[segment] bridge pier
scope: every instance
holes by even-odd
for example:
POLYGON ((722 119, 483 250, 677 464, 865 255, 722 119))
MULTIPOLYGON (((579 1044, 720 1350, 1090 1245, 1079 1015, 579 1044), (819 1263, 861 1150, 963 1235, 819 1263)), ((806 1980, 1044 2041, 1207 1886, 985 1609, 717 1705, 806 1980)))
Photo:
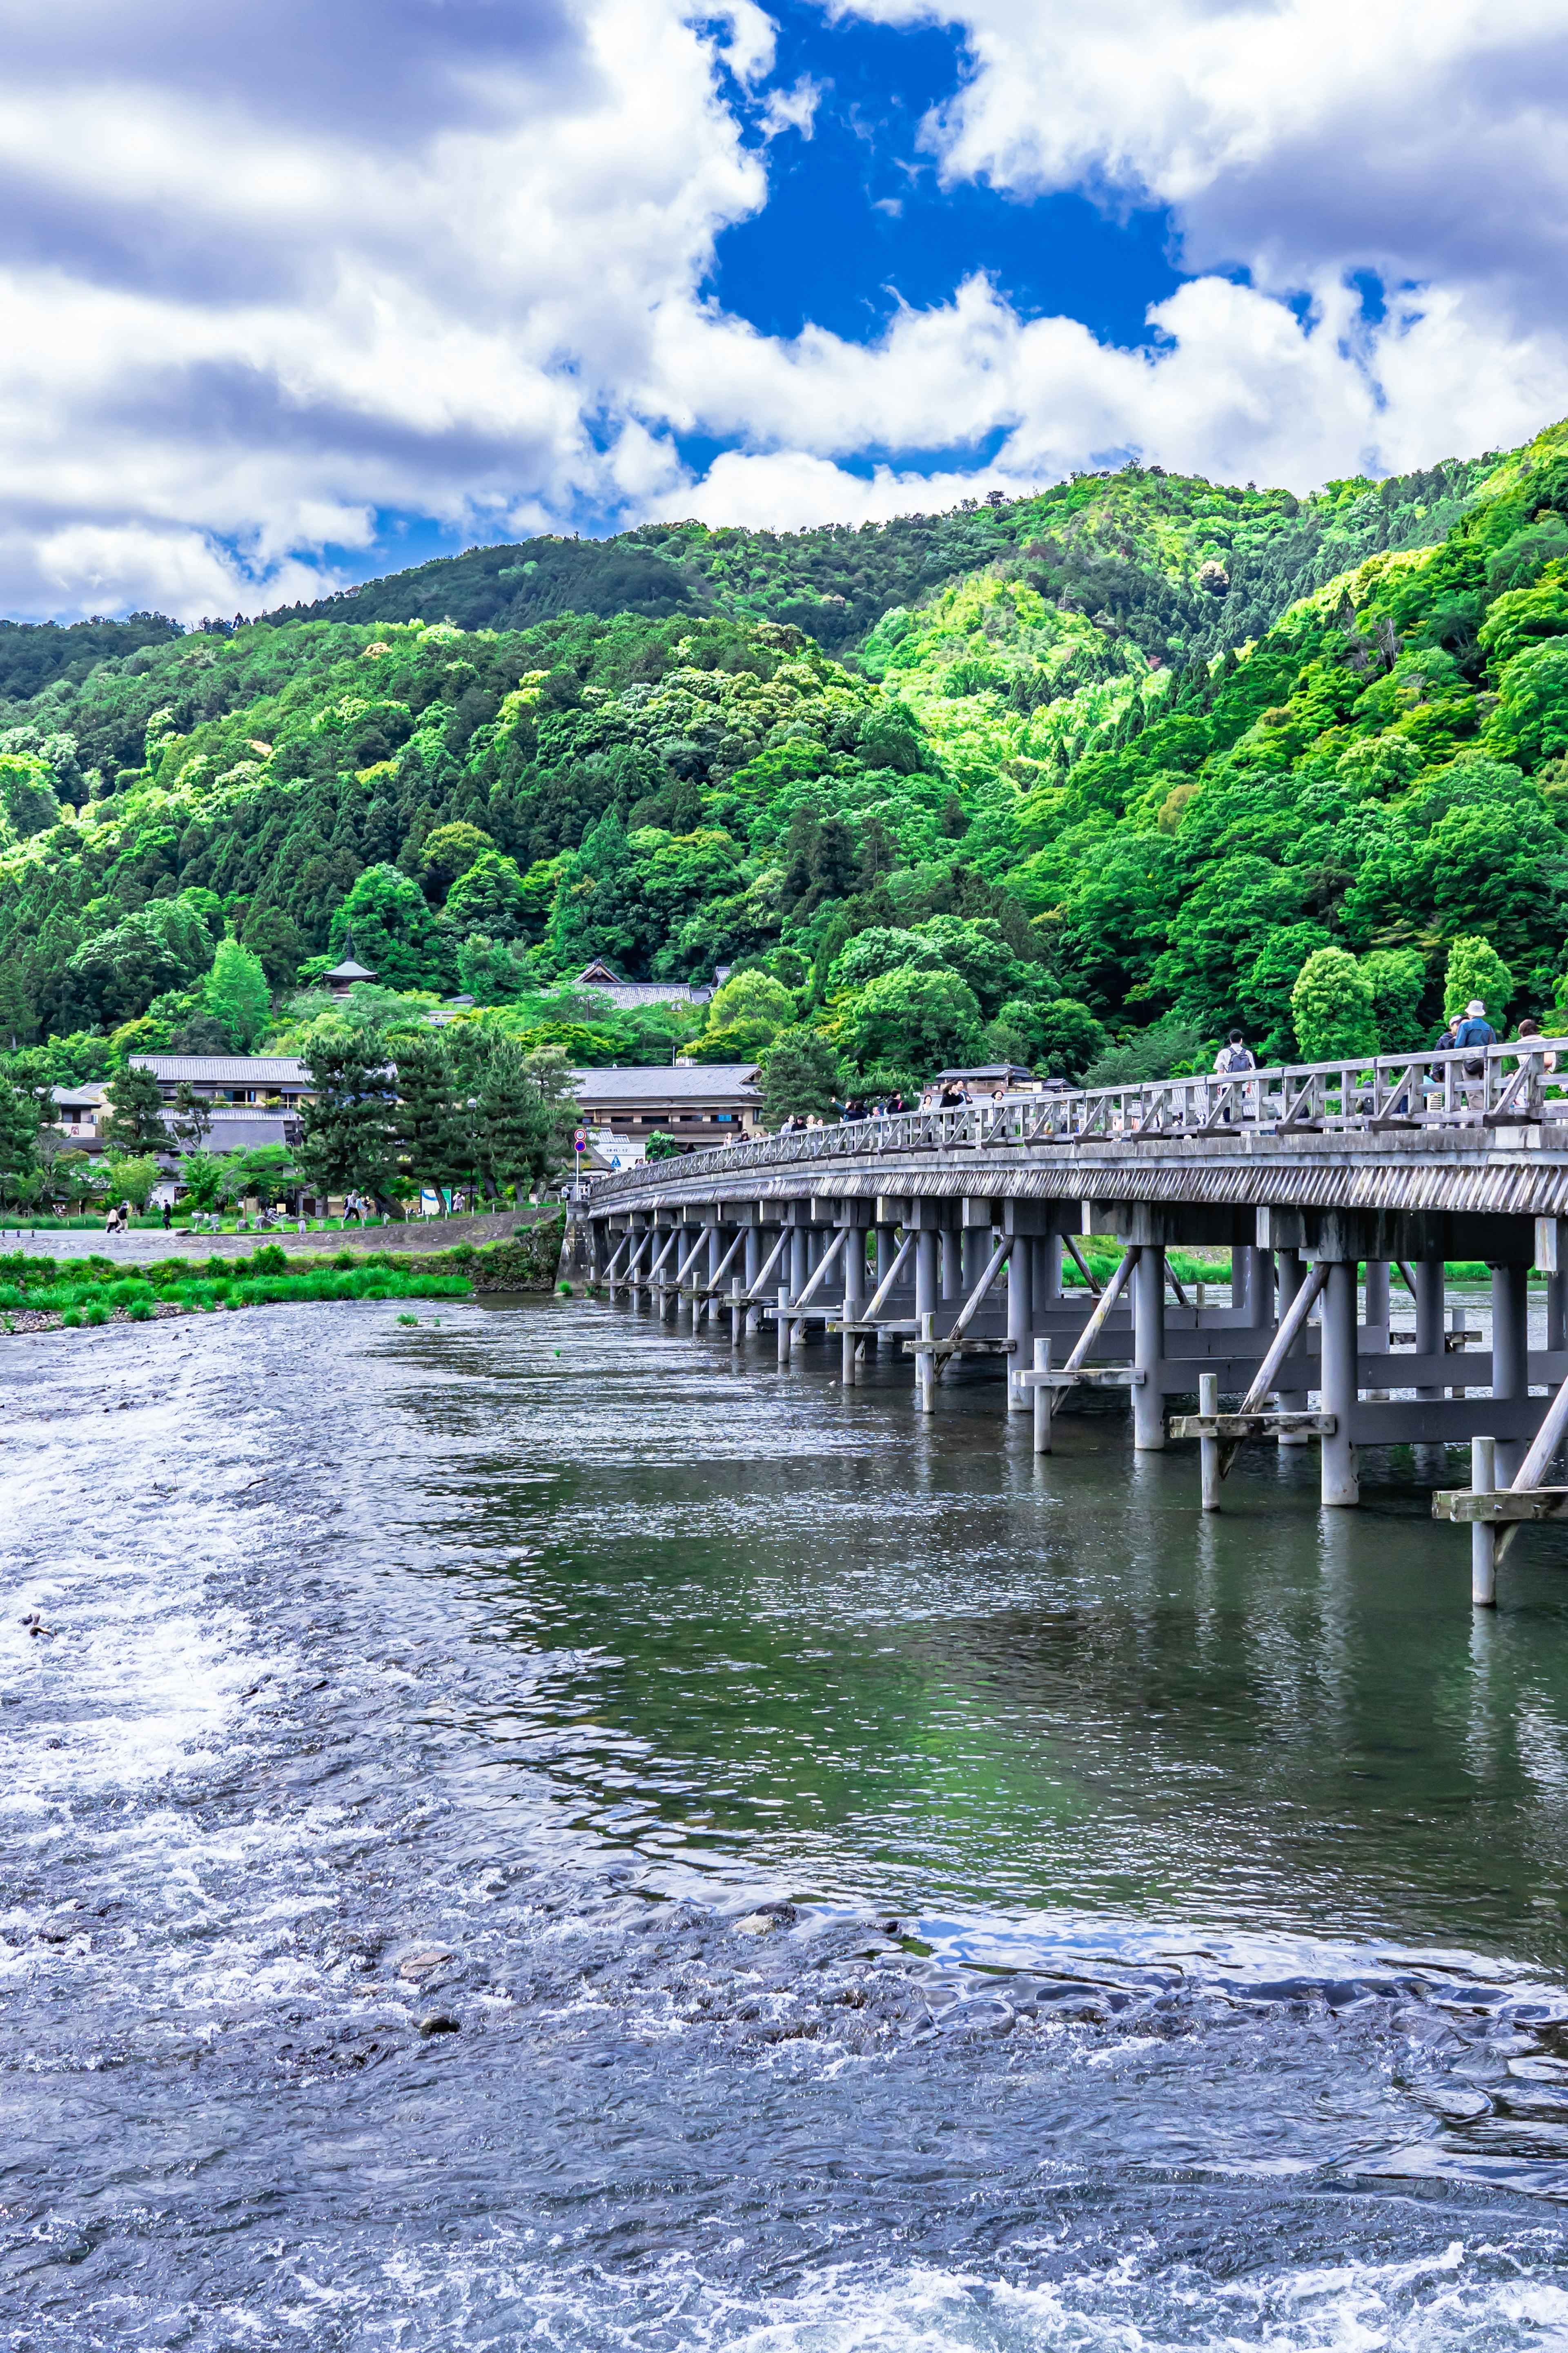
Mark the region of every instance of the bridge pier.
POLYGON ((1335 1430, 1321 1436, 1321 1502, 1325 1507, 1350 1507, 1359 1504, 1359 1483, 1352 1431, 1358 1392, 1358 1329, 1357 1261, 1340 1260, 1331 1262, 1321 1311, 1321 1395, 1323 1413, 1335 1416, 1335 1430))
MULTIPOLYGON (((1493 1264, 1491 1271, 1492 1349, 1492 1397, 1497 1402, 1522 1399, 1528 1396, 1528 1267, 1515 1264, 1493 1264)), ((1528 1441, 1518 1436, 1496 1440, 1495 1464, 1498 1480, 1505 1486, 1511 1482, 1524 1458, 1528 1441)))
MULTIPOLYGON (((1277 1302, 1279 1322, 1284 1321, 1306 1278, 1300 1249, 1281 1247, 1278 1254, 1277 1302)), ((1309 1409, 1309 1391, 1304 1388, 1279 1391, 1279 1408, 1284 1413, 1305 1414, 1309 1409)), ((1278 1440, 1279 1447, 1300 1447, 1309 1444, 1309 1433, 1303 1429, 1280 1431, 1278 1440)))
POLYGON ((1166 1441, 1162 1372, 1165 1351, 1165 1251, 1163 1246, 1149 1244, 1142 1248, 1131 1275, 1134 1332, 1134 1368, 1144 1377, 1131 1388, 1134 1450, 1142 1451, 1163 1450, 1166 1441))
MULTIPOLYGON (((1443 1260, 1424 1259, 1416 1261, 1412 1271, 1415 1285, 1415 1353, 1418 1357, 1444 1357, 1446 1343, 1445 1324, 1445 1292, 1446 1268, 1443 1260)), ((1445 1396, 1445 1384, 1418 1383, 1414 1393, 1419 1401, 1435 1401, 1445 1396)))
POLYGON ((1006 1331, 1013 1353, 1005 1360, 1006 1379, 1006 1409, 1009 1415, 1031 1411, 1032 1401, 1029 1390, 1020 1385, 1020 1376, 1031 1367, 1034 1319, 1033 1276, 1037 1245, 1030 1238, 1016 1239, 1006 1264, 1006 1331))

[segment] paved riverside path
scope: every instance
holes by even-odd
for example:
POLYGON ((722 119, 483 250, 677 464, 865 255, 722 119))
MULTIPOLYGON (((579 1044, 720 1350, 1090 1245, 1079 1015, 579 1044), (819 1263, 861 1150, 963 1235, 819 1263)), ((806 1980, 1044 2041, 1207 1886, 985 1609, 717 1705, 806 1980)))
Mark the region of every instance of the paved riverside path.
POLYGON ((99 1256, 131 1264, 153 1262, 177 1256, 204 1261, 213 1256, 247 1257, 262 1245, 279 1245, 290 1256, 335 1256, 345 1249, 354 1252, 434 1253, 465 1244, 481 1246, 506 1239, 537 1222, 536 1213, 527 1207, 481 1216, 418 1219, 342 1231, 299 1233, 286 1223, 268 1231, 236 1234, 189 1233, 139 1230, 109 1238, 100 1229, 0 1229, 0 1255, 18 1250, 58 1259, 99 1256))

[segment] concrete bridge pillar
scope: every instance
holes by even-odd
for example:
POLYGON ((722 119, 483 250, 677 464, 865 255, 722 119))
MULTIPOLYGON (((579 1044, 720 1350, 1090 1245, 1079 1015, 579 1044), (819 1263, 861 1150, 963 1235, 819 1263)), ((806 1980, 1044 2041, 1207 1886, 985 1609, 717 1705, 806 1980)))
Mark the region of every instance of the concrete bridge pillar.
POLYGON ((964 1285, 963 1261, 963 1245, 968 1239, 954 1229, 944 1229, 938 1233, 937 1240, 940 1265, 940 1292, 944 1303, 957 1303, 963 1295, 964 1285))
MULTIPOLYGON (((867 1255, 865 1229, 856 1227, 847 1231, 843 1247, 843 1314, 846 1324, 858 1321, 863 1314, 866 1299, 867 1255)), ((841 1378, 844 1386, 852 1386, 858 1378, 858 1355, 860 1336, 846 1329, 842 1336, 841 1378)))
POLYGON ((1158 1245, 1142 1245, 1131 1273, 1135 1367, 1144 1374, 1143 1385, 1131 1388, 1134 1451, 1161 1451, 1166 1443, 1160 1369, 1164 1354, 1165 1250, 1158 1245))
POLYGON ((961 1239, 961 1286, 963 1298, 967 1298, 983 1275, 992 1249, 990 1228, 964 1224, 961 1239))
POLYGON ((917 1232, 915 1243, 915 1313, 917 1320, 922 1315, 935 1311, 938 1304, 938 1234, 934 1229, 923 1228, 917 1232))
POLYGON ((1033 1302, 1032 1280, 1036 1244, 1027 1238, 1015 1239, 1006 1264, 1006 1331, 1014 1348, 1006 1362, 1006 1402, 1008 1414, 1027 1412, 1033 1409, 1030 1392, 1017 1385, 1017 1377, 1030 1368, 1032 1355, 1033 1302))
MULTIPOLYGON (((1445 1264, 1441 1259, 1417 1260, 1413 1269, 1416 1292, 1415 1304, 1416 1319, 1415 1349, 1417 1356, 1443 1356, 1445 1350, 1444 1310, 1445 1264)), ((1418 1400, 1440 1399, 1446 1391, 1444 1383, 1417 1385, 1415 1393, 1418 1400)))
POLYGON ((1365 1324, 1369 1328, 1387 1333, 1390 1320, 1390 1269, 1387 1261, 1368 1260, 1364 1271, 1365 1324))
POLYGON ((1233 1254, 1244 1269, 1246 1308, 1248 1327, 1254 1330, 1271 1328, 1274 1323, 1274 1270, 1271 1251, 1249 1244, 1233 1254))
MULTIPOLYGON (((763 1233, 760 1226, 752 1224, 747 1227, 743 1249, 745 1289, 748 1296, 753 1292, 760 1278, 763 1259, 763 1233)), ((761 1309, 759 1305, 751 1305, 745 1310, 744 1327, 747 1333, 755 1333, 761 1329, 761 1309)))
POLYGON ((808 1280, 811 1269, 810 1259, 811 1228, 803 1224, 793 1227, 787 1256, 789 1296, 792 1303, 799 1297, 808 1280))
POLYGON ((1359 1484, 1352 1430, 1358 1393, 1357 1261, 1352 1260, 1331 1262, 1322 1297, 1321 1397, 1323 1412, 1336 1416, 1336 1430, 1321 1439, 1322 1505, 1347 1508, 1359 1504, 1359 1484))
MULTIPOLYGON (((1278 1254, 1277 1309, 1279 1319, 1282 1322, 1301 1288, 1305 1276, 1300 1250, 1294 1248, 1281 1248, 1278 1254)), ((1306 1412, 1309 1409, 1309 1391, 1302 1390, 1279 1391, 1280 1409, 1287 1412, 1306 1412)), ((1280 1446, 1306 1446, 1310 1440, 1305 1430, 1281 1434, 1278 1441, 1280 1446)))
MULTIPOLYGON (((1492 1397, 1498 1400, 1523 1398, 1528 1396, 1528 1267, 1517 1264, 1494 1264, 1491 1271, 1492 1347, 1492 1397)), ((1524 1439, 1497 1439, 1495 1472, 1501 1486, 1510 1484, 1523 1460, 1529 1443, 1524 1439)))

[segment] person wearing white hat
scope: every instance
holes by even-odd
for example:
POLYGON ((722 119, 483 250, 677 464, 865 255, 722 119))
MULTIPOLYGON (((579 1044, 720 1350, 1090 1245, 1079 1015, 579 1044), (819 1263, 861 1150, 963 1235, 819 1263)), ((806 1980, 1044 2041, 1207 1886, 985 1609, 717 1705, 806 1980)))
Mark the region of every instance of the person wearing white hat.
POLYGON ((1461 1066, 1466 1081, 1485 1079, 1485 1050, 1498 1043, 1496 1032, 1486 1018, 1486 1008, 1482 1000, 1474 997, 1467 1006, 1465 1017, 1455 1032, 1454 1044, 1457 1049, 1469 1050, 1469 1056, 1461 1066))

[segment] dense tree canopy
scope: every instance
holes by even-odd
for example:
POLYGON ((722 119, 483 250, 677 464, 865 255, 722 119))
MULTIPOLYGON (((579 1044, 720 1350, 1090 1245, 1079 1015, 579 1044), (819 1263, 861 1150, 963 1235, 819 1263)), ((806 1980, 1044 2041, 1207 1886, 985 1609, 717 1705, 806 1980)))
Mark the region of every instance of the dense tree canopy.
MULTIPOLYGON (((1013 1059, 1074 1076, 1118 1054, 1190 1060, 1233 1021, 1268 1056, 1332 1035, 1404 1050, 1436 1029, 1454 943, 1479 939, 1507 978, 1498 1020, 1552 1011, 1568 954, 1568 428, 1554 427, 1521 452, 1383 483, 1335 483, 1311 501, 1125 468, 1022 500, 876 527, 781 534, 660 526, 616 541, 478 550, 268 623, 184 636, 144 617, 107 637, 1 649, 0 897, 0 1021, 22 1047, 51 1037, 60 1075, 103 1075, 138 1046, 299 1037, 326 1008, 288 1003, 352 946, 408 1017, 461 991, 503 1014, 517 1050, 594 1061, 751 1057, 806 1029, 847 1087, 916 1081, 946 1060, 1013 1059), (591 958, 669 988, 732 973, 710 1010, 679 1000, 621 1012, 575 983, 591 958)), ((345 1082, 341 1139, 319 1149, 347 1169, 353 1088, 345 1082)), ((384 1134, 368 1155, 379 1169, 413 1147, 384 1134)))

